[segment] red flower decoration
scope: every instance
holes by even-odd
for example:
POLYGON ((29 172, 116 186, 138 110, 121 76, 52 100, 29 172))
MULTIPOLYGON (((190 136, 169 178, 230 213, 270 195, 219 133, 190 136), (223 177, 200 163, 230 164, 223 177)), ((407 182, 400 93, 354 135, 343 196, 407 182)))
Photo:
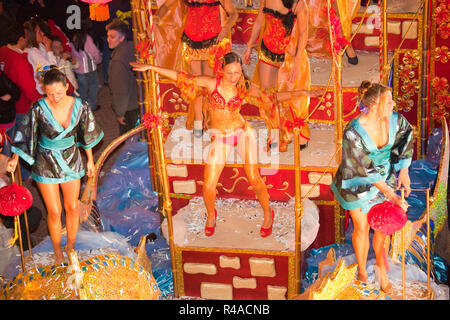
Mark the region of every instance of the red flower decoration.
POLYGON ((229 39, 227 38, 223 38, 220 43, 212 47, 209 53, 209 64, 212 69, 213 67, 214 73, 218 76, 222 76, 223 74, 223 69, 222 64, 223 66, 224 55, 230 52, 231 52, 231 43, 229 39))
POLYGON ((440 92, 445 90, 449 87, 447 78, 443 77, 442 78, 438 77, 434 77, 431 83, 431 85, 435 92, 440 92))
MULTIPOLYGON (((291 107, 289 107, 290 109, 291 115, 293 120, 291 121, 286 119, 285 121, 285 125, 288 130, 292 130, 295 128, 296 128, 300 129, 306 125, 306 121, 303 118, 295 116, 295 115, 291 107)), ((304 137, 305 138, 309 140, 308 138, 304 137)))
POLYGON ((437 6, 433 15, 437 24, 439 25, 439 24, 447 22, 449 18, 449 13, 446 6, 441 4, 440 6, 437 6))
POLYGON ((417 82, 418 81, 411 80, 413 81, 408 81, 408 82, 403 84, 402 89, 405 93, 407 93, 411 95, 414 95, 418 89, 417 82))
POLYGON ((435 104, 436 104, 440 106, 446 107, 450 106, 450 95, 449 95, 447 90, 446 90, 435 95, 435 104))
POLYGON ((32 194, 28 189, 23 186, 20 186, 15 183, 11 183, 13 184, 5 186, 0 189, 0 214, 7 216, 18 216, 31 207, 33 200, 32 194))
POLYGON ((399 99, 401 100, 397 101, 397 106, 398 110, 404 111, 405 112, 409 112, 411 110, 411 106, 408 101, 407 101, 403 99, 399 99))
POLYGON ((285 125, 287 129, 292 130, 295 128, 301 128, 306 125, 305 119, 299 118, 301 117, 294 117, 293 121, 287 120, 285 120, 285 125))
MULTIPOLYGON (((332 6, 329 11, 329 17, 331 26, 333 45, 333 50, 335 54, 339 53, 340 50, 344 47, 349 44, 349 42, 344 35, 342 31, 340 19, 336 16, 336 11, 332 6)), ((334 0, 330 3, 333 4, 334 0)))
POLYGON ((150 41, 146 40, 141 40, 136 44, 135 48, 140 58, 145 60, 150 58, 151 54, 151 46, 150 41))
POLYGON ((370 227, 377 231, 379 231, 386 235, 390 235, 396 231, 400 230, 407 222, 407 217, 406 213, 400 206, 396 205, 389 201, 383 201, 385 202, 374 205, 370 210, 367 216, 370 227))
POLYGON ((447 46, 444 46, 440 47, 436 47, 434 51, 434 59, 439 62, 443 63, 447 63, 450 57, 450 53, 447 46))
POLYGON ((433 119, 438 119, 438 120, 442 118, 442 117, 447 118, 449 115, 448 111, 445 108, 441 107, 437 106, 439 107, 433 107, 432 114, 433 119))
POLYGON ((152 130, 156 128, 162 124, 163 122, 163 118, 159 115, 154 115, 149 112, 143 116, 143 124, 147 129, 148 130, 152 130))
POLYGON ((443 23, 439 25, 437 29, 438 29, 438 33, 441 38, 446 39, 450 36, 450 22, 446 22, 448 23, 443 23))

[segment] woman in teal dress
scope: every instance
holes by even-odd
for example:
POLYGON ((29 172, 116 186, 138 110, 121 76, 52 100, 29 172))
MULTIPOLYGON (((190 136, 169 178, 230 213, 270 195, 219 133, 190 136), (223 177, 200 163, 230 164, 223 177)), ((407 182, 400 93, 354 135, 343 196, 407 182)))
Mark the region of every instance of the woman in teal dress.
MULTIPOLYGON (((413 152, 413 131, 411 126, 403 116, 393 110, 395 103, 392 99, 391 89, 380 84, 363 81, 359 89, 359 98, 362 114, 349 122, 344 131, 342 146, 342 161, 333 180, 331 187, 337 200, 345 210, 349 210, 354 226, 352 241, 358 266, 358 280, 367 282, 366 262, 370 245, 367 213, 373 205, 389 200, 407 210, 408 204, 393 191, 404 186, 406 197, 410 192, 410 181, 408 173, 408 168, 411 163, 413 152)), ((386 274, 384 264, 384 243, 386 235, 374 230, 373 247, 376 257, 376 263, 374 267, 381 289, 390 292, 391 285, 386 274)))
POLYGON ((80 191, 80 179, 85 175, 92 176, 94 172, 94 162, 91 148, 100 142, 103 136, 103 132, 96 123, 93 113, 87 103, 79 98, 75 98, 67 95, 68 84, 65 75, 57 69, 52 69, 43 76, 43 86, 45 90, 46 97, 34 102, 29 111, 19 126, 13 140, 13 145, 11 149, 15 163, 8 171, 14 171, 19 156, 32 166, 32 177, 35 181, 46 205, 48 215, 47 220, 50 235, 54 249, 56 264, 62 263, 64 258, 61 246, 61 217, 62 209, 59 188, 61 188, 66 216, 67 242, 65 249, 67 253, 74 248, 79 220, 78 200, 80 191), (84 166, 79 148, 85 149, 87 160, 87 172, 84 166))

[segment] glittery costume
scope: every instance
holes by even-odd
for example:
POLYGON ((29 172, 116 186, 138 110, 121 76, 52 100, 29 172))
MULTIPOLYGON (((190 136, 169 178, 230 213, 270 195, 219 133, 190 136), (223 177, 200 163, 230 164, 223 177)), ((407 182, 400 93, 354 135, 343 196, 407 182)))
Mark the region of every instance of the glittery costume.
MULTIPOLYGON (((260 115, 269 131, 275 130, 279 130, 280 140, 280 146, 286 146, 292 139, 293 135, 293 131, 285 125, 287 121, 292 121, 292 114, 305 120, 309 113, 309 102, 310 100, 308 96, 300 96, 286 100, 281 103, 277 100, 276 96, 277 92, 281 92, 301 90, 310 90, 311 77, 308 55, 305 49, 297 51, 300 38, 306 36, 299 34, 298 23, 303 23, 296 18, 292 28, 292 32, 288 37, 286 34, 287 28, 282 23, 281 14, 277 17, 266 8, 263 11, 265 16, 261 42, 261 46, 258 56, 259 58, 257 63, 252 81, 254 84, 260 87, 259 70, 259 65, 261 62, 270 64, 274 66, 279 66, 276 88, 265 88, 260 90, 260 95, 258 98, 250 97, 250 102, 259 108, 260 115), (267 48, 274 51, 272 58, 265 59, 264 43, 267 48), (298 77, 293 80, 289 79, 296 63, 299 71, 298 77), (277 52, 281 52, 282 49, 284 53, 281 62, 273 61, 282 56, 276 56, 277 52), (289 52, 297 52, 297 57, 292 56, 289 52), (269 35, 276 35, 274 40, 270 40, 269 35)), ((300 135, 308 140, 310 136, 310 131, 307 123, 300 130, 300 135)), ((306 16, 311 15, 311 10, 308 12, 300 12, 306 16)), ((307 7, 304 10, 308 11, 307 7)))
POLYGON ((218 86, 220 83, 222 78, 217 76, 216 81, 216 86, 214 90, 209 96, 210 104, 210 108, 213 108, 223 110, 227 110, 231 112, 239 112, 242 105, 244 99, 243 94, 238 93, 238 94, 227 102, 226 101, 224 97, 220 94, 218 90, 218 86))
POLYGON ((361 125, 359 121, 360 116, 354 119, 349 123, 344 131, 342 149, 342 161, 337 171, 332 183, 331 188, 338 201, 344 209, 351 210, 361 208, 363 213, 367 213, 373 205, 380 203, 386 200, 385 196, 372 184, 378 181, 384 180, 391 189, 395 190, 396 186, 396 172, 404 168, 408 168, 411 163, 413 154, 413 134, 412 127, 403 116, 394 111, 389 120, 389 138, 386 146, 378 148, 365 130, 361 125))
POLYGON ((187 13, 181 41, 186 44, 185 53, 189 61, 192 60, 208 60, 210 48, 217 42, 217 38, 221 30, 220 7, 220 2, 213 0, 207 0, 203 2, 196 1, 182 0, 187 7, 187 13))
POLYGON ((43 98, 32 105, 29 111, 19 126, 14 138, 11 151, 17 154, 32 166, 32 176, 35 181, 52 184, 65 182, 81 178, 86 174, 79 147, 89 149, 98 144, 103 137, 104 133, 95 121, 94 115, 87 103, 79 98, 75 98, 71 116, 70 125, 65 129, 54 118, 51 110, 43 98))
MULTIPOLYGON (((188 101, 191 100, 197 96, 199 90, 202 90, 203 94, 208 96, 208 105, 210 109, 216 109, 229 111, 231 113, 239 113, 242 105, 246 97, 246 93, 244 89, 239 86, 237 95, 226 102, 224 97, 218 92, 218 86, 222 78, 217 76, 215 89, 208 95, 205 88, 204 90, 196 85, 196 77, 182 72, 178 73, 177 85, 181 92, 183 98, 188 101)), ((243 125, 238 128, 231 135, 224 135, 216 133, 212 133, 212 138, 219 139, 224 143, 232 146, 236 145, 240 136, 247 128, 252 128, 246 121, 243 125)))
MULTIPOLYGON (((155 29, 156 50, 156 64, 162 67, 179 71, 190 72, 190 62, 194 60, 209 61, 210 50, 216 42, 219 34, 222 29, 221 5, 219 1, 213 0, 200 1, 184 0, 179 0, 174 2, 172 6, 168 7, 168 10, 155 29)), ((194 119, 194 99, 189 103, 186 124, 186 129, 190 130, 193 129, 194 119)), ((203 111, 205 114, 208 106, 203 106, 203 111)), ((203 92, 199 90, 199 95, 203 92)), ((206 120, 208 119, 208 115, 206 115, 206 120)))
POLYGON ((264 7, 263 9, 265 21, 265 28, 262 37, 261 46, 258 57, 260 61, 279 68, 285 59, 285 52, 290 40, 290 33, 288 28, 283 24, 282 20, 288 14, 282 14, 275 10, 264 7))

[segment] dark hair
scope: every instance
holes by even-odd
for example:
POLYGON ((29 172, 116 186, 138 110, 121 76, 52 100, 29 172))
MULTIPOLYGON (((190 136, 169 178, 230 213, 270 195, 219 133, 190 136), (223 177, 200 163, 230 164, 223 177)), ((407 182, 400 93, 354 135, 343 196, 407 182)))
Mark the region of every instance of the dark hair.
POLYGON ((53 35, 48 38, 53 41, 57 41, 61 43, 63 43, 63 42, 60 37, 56 36, 53 36, 53 35))
POLYGON ((59 82, 65 85, 67 84, 66 75, 56 68, 56 66, 51 66, 49 71, 45 72, 43 76, 43 83, 44 85, 48 85, 59 82))
MULTIPOLYGON (((282 0, 283 5, 288 9, 289 9, 289 12, 285 15, 284 15, 282 19, 282 23, 287 29, 285 36, 289 36, 292 32, 294 23, 296 16, 292 9, 294 4, 294 0, 282 0)), ((303 22, 306 23, 308 22, 303 22)))
POLYGON ((230 52, 224 55, 223 66, 224 67, 229 64, 231 63, 238 62, 242 67, 242 60, 240 56, 234 52, 230 52))
POLYGON ((83 51, 86 42, 87 36, 88 34, 86 29, 84 28, 80 28, 82 29, 76 29, 72 34, 72 40, 74 47, 76 51, 83 51))
POLYGON ((38 44, 36 38, 36 27, 39 27, 46 37, 50 38, 52 36, 50 27, 48 25, 46 21, 41 18, 37 17, 35 17, 25 22, 23 26, 28 32, 28 47, 38 47, 38 44))
POLYGON ((223 68, 227 65, 232 63, 237 62, 239 63, 242 69, 242 71, 243 81, 245 85, 245 89, 248 89, 250 85, 249 79, 245 73, 242 67, 243 65, 241 57, 236 53, 234 52, 230 52, 226 54, 225 53, 222 65, 222 69, 223 68))
POLYGON ((7 43, 13 45, 17 44, 19 40, 21 37, 25 38, 25 30, 23 26, 19 24, 15 23, 8 28, 7 33, 7 43))
POLYGON ((371 81, 365 80, 363 80, 358 90, 358 101, 364 105, 368 107, 376 103, 380 96, 386 92, 391 90, 392 89, 384 85, 377 83, 372 83, 371 81))
POLYGON ((52 35, 51 30, 48 24, 45 20, 41 19, 37 19, 37 25, 44 34, 46 37, 50 38, 52 35))
POLYGON ((36 38, 35 28, 37 24, 35 20, 37 19, 32 19, 27 21, 23 24, 24 30, 26 30, 28 34, 28 40, 27 47, 38 47, 38 44, 36 38))
POLYGON ((119 19, 117 18, 116 18, 112 20, 112 22, 107 25, 106 28, 107 31, 114 30, 118 32, 126 38, 129 30, 128 25, 119 19))

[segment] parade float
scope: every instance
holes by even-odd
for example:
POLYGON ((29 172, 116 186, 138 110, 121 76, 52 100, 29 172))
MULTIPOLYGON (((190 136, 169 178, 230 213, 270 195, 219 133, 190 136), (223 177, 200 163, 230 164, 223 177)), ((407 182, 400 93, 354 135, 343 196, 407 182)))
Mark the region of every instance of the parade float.
MULTIPOLYGON (((402 8, 389 1, 361 8, 353 17, 351 44, 358 51, 359 66, 349 66, 343 58, 344 46, 332 45, 340 41, 336 26, 339 21, 333 13, 330 0, 327 4, 329 56, 310 56, 311 88, 324 90, 323 96, 310 99, 307 121, 311 131, 311 140, 307 149, 300 151, 298 140, 300 126, 294 126, 294 143, 289 144, 287 152, 263 152, 259 154, 261 175, 269 190, 271 205, 277 213, 272 236, 262 239, 254 222, 262 220, 262 212, 244 173, 242 161, 235 152, 231 153, 217 186, 218 227, 215 234, 208 238, 203 233, 206 214, 202 196, 203 167, 211 137, 206 133, 199 142, 184 126, 187 115, 187 104, 174 84, 149 71, 137 73, 138 93, 142 117, 141 125, 113 141, 103 152, 96 164, 96 175, 87 181, 81 200, 83 206, 81 241, 85 236, 99 245, 82 250, 60 269, 50 265, 33 267, 37 263, 25 263, 39 253, 35 250, 15 268, 21 272, 5 280, 0 297, 7 299, 119 299, 117 292, 128 281, 136 281, 136 292, 127 291, 124 299, 179 299, 188 298, 228 300, 238 299, 273 300, 296 299, 303 300, 326 299, 356 300, 363 299, 448 299, 444 264, 434 253, 434 243, 437 236, 447 225, 448 139, 448 34, 449 4, 445 1, 405 1, 402 8), (387 244, 390 269, 388 273, 395 289, 391 295, 384 294, 373 281, 372 261, 368 263, 369 282, 355 281, 356 265, 349 238, 351 223, 332 193, 330 185, 341 159, 342 133, 345 124, 360 113, 356 102, 357 88, 363 79, 383 82, 392 88, 397 110, 413 125, 415 132, 414 162, 410 169, 413 207, 403 228, 392 235, 387 244), (97 185, 99 172, 112 151, 123 146, 120 162, 111 172, 111 181, 106 180, 102 186, 97 185), (79 283, 74 293, 69 293, 63 285, 72 274, 79 283), (106 283, 96 281, 106 273, 111 281, 106 283), (114 295, 106 293, 105 286, 117 288, 114 295), (155 265, 165 260, 165 268, 155 271, 155 265), (126 238, 120 239, 109 231, 117 232, 126 238), (138 256, 130 246, 140 248, 138 256), (157 241, 148 240, 152 232, 157 241), (137 206, 140 212, 130 212, 137 206), (40 286, 41 292, 32 291, 40 286), (113 201, 118 196, 122 202, 113 201)), ((131 5, 136 60, 152 64, 158 51, 153 14, 158 4, 145 0, 132 0, 131 5)), ((240 15, 230 35, 234 52, 243 52, 257 13, 258 1, 234 1, 240 15)), ((266 141, 267 131, 256 106, 247 103, 240 111, 258 132, 260 141, 266 141)), ((252 57, 252 62, 245 72, 251 76, 254 70, 256 57, 252 57)))

